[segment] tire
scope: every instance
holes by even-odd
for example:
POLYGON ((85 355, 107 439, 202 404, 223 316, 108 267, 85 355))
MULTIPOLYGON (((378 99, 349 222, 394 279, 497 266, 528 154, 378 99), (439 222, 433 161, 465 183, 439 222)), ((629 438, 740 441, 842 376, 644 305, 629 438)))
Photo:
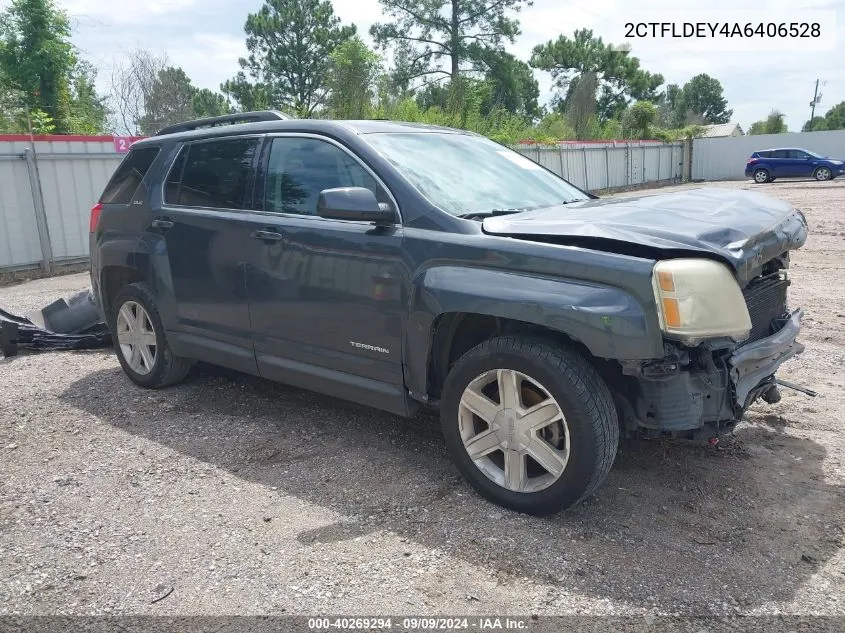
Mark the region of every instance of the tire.
POLYGON ((769 171, 765 169, 761 168, 753 171, 753 180, 759 184, 763 184, 769 181, 770 175, 769 171))
POLYGON ((831 180, 833 175, 831 169, 827 167, 818 167, 814 172, 814 178, 818 181, 824 181, 831 180))
POLYGON ((459 471, 482 496, 506 508, 533 515, 548 515, 566 509, 594 492, 608 475, 617 453, 620 431, 615 408, 609 389, 593 367, 582 357, 573 351, 541 339, 505 336, 481 343, 458 360, 446 378, 441 401, 441 425, 447 447, 459 471), (554 404, 563 418, 543 428, 526 431, 526 426, 555 413, 554 404), (500 388, 511 383, 516 401, 500 388), (531 417, 518 414, 533 405, 536 413, 531 417), (475 459, 471 457, 466 442, 475 450, 475 459), (503 406, 509 402, 516 403, 512 409, 503 406), (540 463, 553 464, 553 468, 542 467, 540 463))
POLYGON ((125 373, 136 384, 149 390, 171 386, 185 379, 194 363, 189 359, 174 356, 167 342, 164 330, 153 294, 145 283, 133 283, 122 288, 115 297, 112 307, 110 326, 115 350, 119 361, 125 373), (151 343, 147 346, 147 357, 140 352, 135 356, 135 348, 142 339, 151 343), (133 330, 127 330, 127 322, 133 316, 135 320, 133 330), (134 334, 140 328, 143 334, 142 338, 136 338, 134 334))

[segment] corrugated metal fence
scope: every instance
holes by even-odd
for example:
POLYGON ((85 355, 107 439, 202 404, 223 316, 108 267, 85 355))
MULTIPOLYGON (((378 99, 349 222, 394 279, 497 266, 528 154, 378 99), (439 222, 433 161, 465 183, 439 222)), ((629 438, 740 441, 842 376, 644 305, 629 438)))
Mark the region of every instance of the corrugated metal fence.
POLYGON ((89 256, 88 225, 90 211, 122 157, 117 151, 113 137, 37 137, 34 143, 22 136, 0 137, 0 271, 41 267, 49 271, 56 264, 84 261, 89 256))
POLYGON ((684 174, 684 145, 680 143, 665 144, 660 142, 634 141, 635 142, 561 143, 555 146, 521 144, 512 148, 582 188, 589 191, 610 190, 652 183, 680 182, 684 174))
POLYGON ((693 140, 692 161, 692 179, 697 180, 733 180, 745 178, 744 171, 746 162, 753 151, 778 148, 799 148, 808 150, 824 155, 841 158, 845 157, 845 130, 829 131, 716 138, 701 138, 693 140))

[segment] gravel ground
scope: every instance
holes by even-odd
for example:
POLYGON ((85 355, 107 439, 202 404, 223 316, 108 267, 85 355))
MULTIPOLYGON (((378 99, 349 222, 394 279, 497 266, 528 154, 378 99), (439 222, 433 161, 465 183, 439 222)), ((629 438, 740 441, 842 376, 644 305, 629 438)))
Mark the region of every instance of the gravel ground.
MULTIPOLYGON (((806 246, 794 256, 792 303, 806 307, 805 354, 786 365, 781 376, 820 391, 817 399, 787 390, 777 406, 758 404, 722 448, 688 442, 626 442, 608 480, 595 497, 557 517, 538 519, 507 512, 480 499, 464 484, 448 460, 434 419, 407 420, 269 382, 200 366, 184 385, 153 393, 134 388, 122 373, 111 351, 41 353, 0 360, 0 614, 364 614, 368 613, 559 614, 845 614, 845 441, 843 437, 845 366, 845 183, 779 182, 758 188, 790 201, 806 212, 813 231, 806 246)), ((0 306, 21 313, 88 285, 85 274, 0 287, 0 306)), ((751 183, 726 183, 730 187, 755 188, 751 183)))

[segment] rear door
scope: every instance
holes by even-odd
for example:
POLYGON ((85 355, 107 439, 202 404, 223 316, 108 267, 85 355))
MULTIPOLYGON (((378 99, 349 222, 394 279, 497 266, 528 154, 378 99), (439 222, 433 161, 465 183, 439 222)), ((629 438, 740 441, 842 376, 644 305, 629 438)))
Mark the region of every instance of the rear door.
POLYGON ((780 150, 775 150, 771 152, 771 157, 768 161, 772 167, 772 175, 775 177, 790 177, 792 174, 792 166, 789 157, 789 150, 782 149, 780 150))
POLYGON ((255 163, 261 138, 256 135, 203 140, 183 145, 167 176, 161 207, 153 212, 148 230, 160 234, 165 242, 170 291, 162 294, 172 296, 173 300, 165 326, 171 331, 174 350, 186 356, 252 373, 256 372, 251 336, 244 272, 248 233, 243 213, 252 190, 255 163))

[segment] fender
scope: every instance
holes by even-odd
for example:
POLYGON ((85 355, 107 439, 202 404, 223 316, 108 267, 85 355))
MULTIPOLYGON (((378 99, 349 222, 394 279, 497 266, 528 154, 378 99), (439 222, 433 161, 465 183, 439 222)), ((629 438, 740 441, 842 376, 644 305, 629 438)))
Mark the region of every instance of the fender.
POLYGON ((136 245, 135 266, 145 277, 156 299, 156 304, 165 329, 169 331, 175 328, 178 321, 178 315, 169 258, 165 239, 160 235, 145 230, 140 236, 136 245))
POLYGON ((441 266, 424 270, 412 281, 406 348, 406 385, 411 392, 426 393, 427 371, 435 321, 442 313, 463 312, 522 321, 560 332, 584 344, 594 356, 619 360, 635 360, 663 357, 663 347, 656 314, 651 314, 630 294, 618 288, 586 281, 547 277, 496 270, 455 266, 441 266))

